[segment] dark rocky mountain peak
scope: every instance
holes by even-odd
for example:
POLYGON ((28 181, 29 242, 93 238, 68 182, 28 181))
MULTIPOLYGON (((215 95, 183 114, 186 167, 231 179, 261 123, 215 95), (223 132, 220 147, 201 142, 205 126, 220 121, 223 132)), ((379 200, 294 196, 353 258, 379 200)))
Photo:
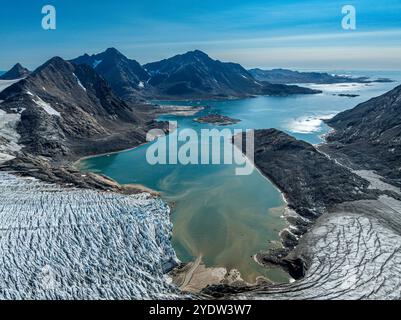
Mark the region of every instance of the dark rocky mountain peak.
POLYGON ((52 58, 39 67, 35 70, 34 70, 32 74, 34 76, 36 75, 53 74, 51 73, 60 75, 64 73, 73 73, 74 69, 75 69, 73 65, 70 63, 61 58, 56 56, 52 58))
POLYGON ((17 63, 8 71, 2 75, 0 76, 0 80, 11 80, 24 78, 30 74, 30 71, 26 68, 25 68, 19 63, 17 63))
POLYGON ((116 49, 114 48, 109 48, 102 53, 91 55, 86 54, 70 61, 73 63, 79 65, 85 64, 95 69, 97 73, 104 77, 118 96, 124 99, 131 100, 137 100, 142 97, 142 93, 146 88, 147 82, 150 77, 147 71, 143 69, 141 65, 137 61, 129 59, 116 49))
MULTIPOLYGON (((183 54, 179 54, 174 56, 170 58, 155 62, 144 65, 145 69, 150 72, 157 73, 164 72, 169 72, 174 71, 175 68, 179 68, 185 66, 189 64, 206 64, 210 66, 216 66, 223 63, 217 60, 210 58, 207 54, 202 51, 198 50, 190 51, 183 54)), ((248 73, 244 68, 243 73, 248 73)))
POLYGON ((105 55, 112 56, 125 57, 122 53, 115 48, 113 47, 109 47, 111 48, 107 48, 104 53, 105 55))
POLYGON ((154 70, 157 65, 163 64, 167 62, 172 63, 172 62, 179 63, 186 63, 199 62, 199 58, 208 61, 214 61, 207 54, 202 51, 198 50, 192 50, 194 51, 189 51, 185 53, 175 55, 172 57, 158 61, 147 64, 143 66, 147 69, 154 70))
POLYGON ((204 52, 200 50, 192 50, 194 51, 189 51, 183 54, 179 55, 178 55, 175 57, 185 58, 189 60, 193 59, 198 61, 197 59, 213 60, 213 59, 210 58, 209 55, 204 52))
MULTIPOLYGON (((211 58, 205 53, 199 50, 195 50, 166 59, 144 65, 144 68, 148 71, 151 76, 149 82, 156 90, 158 97, 163 98, 218 98, 241 97, 262 94, 288 94, 293 92, 293 88, 283 86, 279 87, 258 81, 244 68, 240 64, 229 62, 222 62, 211 58)), ((303 88, 297 93, 313 93, 313 92, 307 89, 303 92, 303 88)))

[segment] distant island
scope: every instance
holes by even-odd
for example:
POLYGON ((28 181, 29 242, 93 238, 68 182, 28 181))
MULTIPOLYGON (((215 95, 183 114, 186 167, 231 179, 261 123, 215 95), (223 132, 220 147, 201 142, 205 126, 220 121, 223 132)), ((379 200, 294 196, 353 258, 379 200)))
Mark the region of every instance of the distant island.
POLYGON ((352 98, 360 96, 357 94, 334 94, 332 95, 343 97, 348 97, 352 98))
POLYGON ((386 78, 380 78, 373 80, 367 77, 352 77, 344 75, 335 75, 327 73, 313 72, 303 72, 295 71, 287 69, 281 69, 264 70, 257 68, 253 69, 250 69, 249 72, 256 80, 269 82, 275 84, 284 84, 307 83, 324 84, 347 83, 361 83, 384 82, 394 82, 393 80, 386 78))
POLYGON ((242 121, 238 119, 234 119, 227 116, 216 114, 210 114, 205 116, 194 119, 195 122, 202 123, 214 124, 219 126, 223 126, 235 124, 239 122, 241 122, 242 121))

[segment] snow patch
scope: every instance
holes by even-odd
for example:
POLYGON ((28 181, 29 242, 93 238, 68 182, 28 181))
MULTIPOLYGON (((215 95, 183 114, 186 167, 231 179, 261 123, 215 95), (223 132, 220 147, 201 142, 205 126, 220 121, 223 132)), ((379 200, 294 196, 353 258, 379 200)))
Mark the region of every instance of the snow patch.
POLYGON ((73 75, 77 81, 78 85, 86 92, 87 90, 82 84, 79 79, 75 74, 74 72, 73 75))
POLYGON ((95 60, 93 63, 92 67, 95 69, 103 60, 95 60))
POLYGON ((43 101, 40 97, 36 96, 32 99, 32 100, 36 105, 42 108, 50 115, 54 115, 60 117, 61 117, 61 114, 57 111, 51 107, 51 105, 43 101))

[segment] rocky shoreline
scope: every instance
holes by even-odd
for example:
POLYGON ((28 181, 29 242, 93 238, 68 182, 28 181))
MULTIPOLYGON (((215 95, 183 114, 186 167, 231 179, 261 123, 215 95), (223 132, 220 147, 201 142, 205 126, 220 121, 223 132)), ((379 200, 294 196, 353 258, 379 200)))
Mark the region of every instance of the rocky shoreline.
MULTIPOLYGON (((369 185, 367 181, 352 173, 342 166, 335 163, 322 154, 311 145, 303 141, 294 138, 276 129, 255 130, 255 164, 260 171, 275 184, 284 195, 287 203, 286 219, 291 226, 280 233, 283 244, 283 249, 274 249, 269 252, 257 254, 257 260, 264 265, 277 264, 283 267, 293 278, 298 279, 304 276, 307 263, 296 260, 290 260, 286 257, 298 244, 300 239, 311 227, 318 218, 328 212, 329 208, 337 204, 349 201, 376 199, 378 194, 373 190, 368 189, 369 185)), ((245 136, 242 145, 246 147, 245 136)))
POLYGON ((327 137, 327 142, 316 147, 274 129, 256 130, 255 135, 255 166, 284 193, 288 204, 286 217, 291 226, 281 232, 283 247, 259 253, 256 258, 262 265, 279 265, 298 280, 291 284, 273 285, 239 286, 220 285, 207 287, 203 292, 218 298, 279 299, 401 299, 399 264, 401 260, 401 192, 398 182, 397 162, 394 167, 394 153, 399 151, 398 124, 401 86, 393 90, 340 114, 327 122, 336 129, 327 137), (371 118, 367 123, 364 114, 371 118), (366 162, 366 155, 372 158, 366 162), (360 129, 365 124, 365 130, 360 129))

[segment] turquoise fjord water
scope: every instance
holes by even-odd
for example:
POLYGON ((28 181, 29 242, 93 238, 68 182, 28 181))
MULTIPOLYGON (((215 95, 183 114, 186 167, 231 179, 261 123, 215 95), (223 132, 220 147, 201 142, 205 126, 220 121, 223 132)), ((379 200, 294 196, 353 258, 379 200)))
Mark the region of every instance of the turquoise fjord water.
MULTIPOLYGON (((288 276, 283 272, 275 268, 268 269, 260 266, 251 257, 259 251, 267 248, 271 241, 279 240, 279 231, 285 227, 286 223, 282 217, 283 209, 285 204, 279 191, 256 170, 250 176, 235 176, 235 165, 149 165, 146 160, 147 144, 135 149, 118 153, 86 159, 80 163, 82 170, 102 173, 123 184, 134 183, 141 184, 161 192, 162 197, 173 206, 172 219, 174 225, 173 244, 179 258, 184 262, 188 262, 201 255, 207 266, 234 268, 239 270, 246 281, 254 282, 257 276, 265 276, 277 282, 288 282, 288 276)), ((217 113, 243 120, 238 124, 226 127, 231 129, 276 128, 283 130, 296 137, 315 144, 321 142, 320 135, 329 130, 320 120, 350 108, 372 97, 377 96, 395 87, 399 83, 377 83, 373 84, 344 84, 312 86, 323 90, 323 94, 282 97, 261 97, 240 100, 220 101, 158 102, 162 104, 187 105, 207 105, 211 107, 192 117, 164 116, 160 119, 178 121, 179 129, 191 128, 198 131, 203 128, 211 128, 215 126, 193 122, 193 118, 210 113, 217 113), (345 93, 360 94, 357 98, 340 97, 334 94, 345 93)), ((401 73, 361 73, 369 76, 390 78, 401 80, 401 73)))

